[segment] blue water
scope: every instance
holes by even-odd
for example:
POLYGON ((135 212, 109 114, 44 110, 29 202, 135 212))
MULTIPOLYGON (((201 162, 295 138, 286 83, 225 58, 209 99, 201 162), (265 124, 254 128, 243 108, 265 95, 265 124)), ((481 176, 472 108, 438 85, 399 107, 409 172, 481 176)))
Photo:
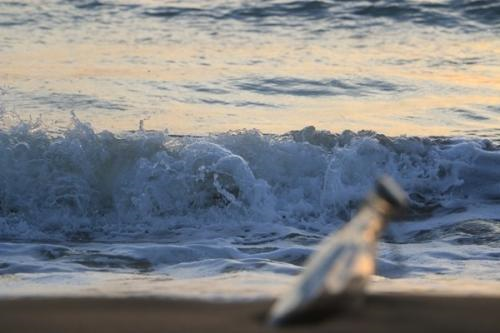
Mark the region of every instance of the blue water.
POLYGON ((91 273, 133 274, 176 279, 222 276, 235 272, 268 273, 286 276, 296 275, 321 238, 339 228, 353 216, 378 176, 388 173, 405 188, 411 204, 407 215, 390 226, 381 243, 377 274, 390 279, 443 277, 500 280, 500 146, 500 4, 494 1, 129 1, 49 1, 4 1, 0 3, 0 276, 0 296, 7 294, 13 280, 26 279, 37 285, 42 274, 91 273))

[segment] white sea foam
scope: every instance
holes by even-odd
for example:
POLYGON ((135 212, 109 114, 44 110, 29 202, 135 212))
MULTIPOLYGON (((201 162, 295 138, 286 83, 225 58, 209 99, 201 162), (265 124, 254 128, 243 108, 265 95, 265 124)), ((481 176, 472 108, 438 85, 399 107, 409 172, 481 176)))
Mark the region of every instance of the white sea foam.
POLYGON ((2 238, 27 240, 44 239, 106 240, 114 237, 154 239, 161 233, 182 228, 197 228, 208 225, 231 228, 238 223, 253 226, 261 224, 293 226, 300 229, 320 231, 348 218, 369 190, 376 177, 384 173, 392 175, 409 193, 413 218, 457 210, 465 210, 478 204, 495 204, 500 198, 500 169, 496 168, 500 160, 500 152, 488 141, 453 139, 390 138, 370 132, 333 134, 315 131, 311 128, 281 136, 263 135, 257 131, 232 132, 201 138, 169 136, 163 132, 137 132, 118 135, 108 132, 95 133, 89 125, 82 123, 75 117, 73 126, 60 136, 52 137, 36 123, 23 122, 0 131, 0 165, 0 209, 2 238))
POLYGON ((168 276, 199 277, 242 271, 296 274, 321 237, 337 228, 351 216, 378 176, 385 173, 394 177, 409 194, 411 208, 405 222, 393 225, 386 241, 399 243, 388 247, 406 255, 406 272, 390 251, 382 250, 379 273, 388 276, 412 276, 429 272, 455 274, 481 272, 496 279, 499 275, 490 267, 498 262, 499 255, 487 249, 498 246, 499 239, 497 203, 500 198, 500 151, 490 141, 447 138, 388 137, 371 132, 333 134, 308 128, 283 135, 264 135, 255 130, 231 132, 205 137, 175 137, 163 132, 140 131, 117 134, 96 131, 74 117, 72 126, 59 135, 49 134, 40 122, 18 122, 0 129, 0 236, 3 241, 0 262, 0 273, 11 274, 22 272, 79 271, 162 272, 168 276), (459 269, 464 262, 471 259, 485 269, 459 269), (470 247, 459 258, 453 255, 462 243, 470 247), (450 263, 448 268, 439 270, 443 252, 450 263), (427 243, 440 247, 437 253, 427 243))

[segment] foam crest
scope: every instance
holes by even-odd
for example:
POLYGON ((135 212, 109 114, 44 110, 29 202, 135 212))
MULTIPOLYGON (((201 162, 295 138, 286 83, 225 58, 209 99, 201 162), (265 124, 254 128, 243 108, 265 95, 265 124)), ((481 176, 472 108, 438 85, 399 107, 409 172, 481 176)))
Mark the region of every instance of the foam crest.
POLYGON ((0 230, 3 239, 52 239, 81 241, 123 238, 157 239, 170 235, 178 240, 203 228, 205 238, 211 229, 231 238, 246 227, 253 236, 274 226, 277 234, 289 232, 284 226, 321 233, 327 232, 340 222, 349 218, 379 175, 386 174, 393 176, 408 192, 411 204, 411 218, 421 219, 431 214, 438 215, 468 209, 476 205, 496 204, 500 198, 498 164, 500 160, 500 152, 491 142, 483 140, 403 137, 391 138, 372 132, 346 132, 339 134, 308 128, 283 135, 264 135, 257 131, 235 131, 201 138, 169 136, 166 132, 143 131, 115 134, 106 131, 97 133, 91 127, 74 117, 72 126, 58 136, 50 135, 40 122, 20 122, 0 129, 0 230))

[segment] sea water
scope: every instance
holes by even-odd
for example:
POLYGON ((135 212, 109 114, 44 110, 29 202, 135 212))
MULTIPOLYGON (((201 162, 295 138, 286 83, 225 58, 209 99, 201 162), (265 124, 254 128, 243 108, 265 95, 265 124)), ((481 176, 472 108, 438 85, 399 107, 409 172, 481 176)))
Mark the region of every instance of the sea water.
POLYGON ((353 215, 379 175, 389 174, 409 193, 409 214, 390 225, 381 242, 373 290, 440 290, 490 294, 500 290, 500 6, 496 1, 177 1, 127 0, 105 1, 0 1, 0 296, 81 295, 167 295, 234 299, 277 296, 302 269, 303 263, 324 236, 341 228, 353 215))

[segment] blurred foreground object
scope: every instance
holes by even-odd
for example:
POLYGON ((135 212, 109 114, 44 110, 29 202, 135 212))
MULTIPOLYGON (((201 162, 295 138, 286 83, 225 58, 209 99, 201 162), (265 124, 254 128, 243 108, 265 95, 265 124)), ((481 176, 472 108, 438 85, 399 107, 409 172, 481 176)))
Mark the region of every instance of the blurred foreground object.
POLYGON ((378 180, 374 190, 369 196, 355 217, 341 229, 321 242, 317 251, 306 262, 304 272, 298 277, 298 281, 271 307, 270 324, 279 325, 298 320, 305 316, 314 317, 327 307, 332 308, 347 307, 360 301, 364 293, 365 286, 371 276, 375 271, 375 263, 377 239, 389 219, 396 214, 402 212, 407 205, 406 195, 396 182, 386 175, 378 180))

